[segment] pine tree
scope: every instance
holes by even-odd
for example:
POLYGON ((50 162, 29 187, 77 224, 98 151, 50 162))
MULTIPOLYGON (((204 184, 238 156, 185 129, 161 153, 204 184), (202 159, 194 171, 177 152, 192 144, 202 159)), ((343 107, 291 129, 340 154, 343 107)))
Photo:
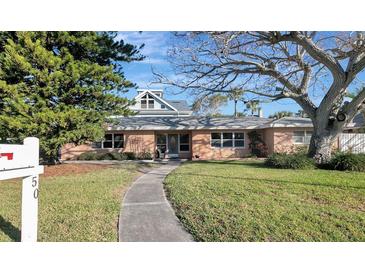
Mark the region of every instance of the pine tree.
POLYGON ((79 144, 101 138, 104 133, 104 126, 108 116, 113 115, 127 115, 132 114, 128 107, 132 103, 121 95, 134 85, 124 77, 121 66, 122 62, 137 61, 143 59, 139 52, 140 48, 120 41, 116 41, 116 33, 104 32, 0 32, 0 140, 18 142, 28 136, 34 136, 39 138, 43 159, 48 161, 57 159, 57 152, 60 147, 67 143, 79 144))

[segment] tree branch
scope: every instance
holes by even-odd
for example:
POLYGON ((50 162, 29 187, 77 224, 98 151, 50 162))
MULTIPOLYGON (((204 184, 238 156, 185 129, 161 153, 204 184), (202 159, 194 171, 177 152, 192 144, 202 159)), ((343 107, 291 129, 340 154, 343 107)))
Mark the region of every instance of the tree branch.
POLYGON ((347 113, 348 117, 347 121, 352 119, 359 111, 361 109, 365 107, 365 86, 352 100, 352 101, 347 104, 343 105, 342 109, 340 110, 346 113, 347 113))
POLYGON ((295 42, 302 46, 312 58, 318 61, 326 66, 332 73, 334 77, 338 77, 345 80, 345 73, 342 67, 336 59, 325 51, 318 47, 313 41, 313 40, 307 37, 299 32, 291 32, 290 34, 282 35, 279 33, 275 33, 277 34, 274 39, 279 42, 282 41, 288 41, 295 42))

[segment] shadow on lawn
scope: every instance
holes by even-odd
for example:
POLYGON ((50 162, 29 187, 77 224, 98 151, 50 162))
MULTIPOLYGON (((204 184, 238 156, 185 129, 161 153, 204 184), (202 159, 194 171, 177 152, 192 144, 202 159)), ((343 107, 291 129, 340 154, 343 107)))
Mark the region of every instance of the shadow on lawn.
POLYGON ((4 232, 7 235, 14 241, 18 241, 18 243, 21 239, 21 231, 10 222, 6 220, 0 215, 0 230, 4 232))
POLYGON ((258 181, 262 182, 266 184, 279 183, 286 184, 290 185, 291 184, 307 186, 326 187, 345 190, 350 189, 354 189, 365 190, 365 187, 359 186, 360 187, 352 186, 343 186, 339 185, 323 184, 314 182, 308 183, 294 182, 292 181, 273 179, 253 178, 251 177, 231 177, 215 175, 203 174, 189 173, 181 172, 178 174, 182 175, 180 174, 191 176, 199 176, 224 179, 243 180, 258 181))
POLYGON ((194 162, 192 162, 197 164, 202 163, 216 164, 223 165, 232 165, 247 166, 256 168, 260 168, 273 169, 270 167, 266 166, 262 160, 254 160, 250 159, 248 160, 229 160, 219 161, 203 160, 194 162))

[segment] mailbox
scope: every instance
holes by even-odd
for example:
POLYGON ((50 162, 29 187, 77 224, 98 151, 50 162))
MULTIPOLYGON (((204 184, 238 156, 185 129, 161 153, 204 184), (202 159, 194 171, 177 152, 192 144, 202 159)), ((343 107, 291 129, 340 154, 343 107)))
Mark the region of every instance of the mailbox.
POLYGON ((22 185, 22 217, 21 238, 22 242, 35 242, 37 239, 38 213, 39 181, 39 174, 43 174, 43 166, 39 166, 39 140, 33 137, 25 138, 23 145, 18 145, 0 144, 0 180, 3 180, 17 178, 23 178, 22 185))

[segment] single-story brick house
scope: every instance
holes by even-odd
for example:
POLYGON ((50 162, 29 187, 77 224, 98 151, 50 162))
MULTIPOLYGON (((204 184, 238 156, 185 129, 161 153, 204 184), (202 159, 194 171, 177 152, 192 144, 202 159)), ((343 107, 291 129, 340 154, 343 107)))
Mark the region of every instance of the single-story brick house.
MULTIPOLYGON (((242 117, 201 117, 193 116, 191 110, 186 101, 182 100, 168 100, 164 98, 162 90, 140 90, 135 99, 137 104, 131 108, 136 111, 137 115, 130 117, 115 117, 116 122, 108 126, 104 141, 77 146, 69 144, 61 148, 61 160, 74 159, 83 152, 90 151, 113 151, 138 153, 143 152, 149 152, 155 157, 163 158, 210 159, 241 158, 250 153, 248 132, 255 130, 261 135, 268 148, 268 152, 288 152, 301 145, 308 145, 312 132, 312 123, 309 118, 285 117, 277 120, 254 116, 242 117)), ((360 113, 344 129, 348 132, 355 132, 365 124, 364 117, 360 113)))

